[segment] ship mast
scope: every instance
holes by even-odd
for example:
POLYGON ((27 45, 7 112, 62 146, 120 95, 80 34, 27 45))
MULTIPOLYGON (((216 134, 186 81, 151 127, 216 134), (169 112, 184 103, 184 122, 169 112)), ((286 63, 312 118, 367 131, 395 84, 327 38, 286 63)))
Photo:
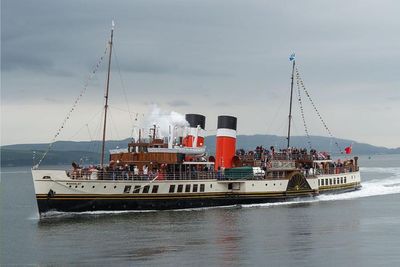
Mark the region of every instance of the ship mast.
POLYGON ((103 169, 104 163, 105 147, 106 127, 107 118, 108 102, 109 88, 110 76, 112 49, 113 41, 114 21, 112 21, 111 35, 109 43, 109 55, 108 68, 106 86, 105 94, 104 99, 105 97, 104 112, 103 135, 102 140, 102 149, 101 154, 100 165, 101 169, 103 169))
POLYGON ((290 57, 290 61, 292 61, 293 62, 292 67, 291 84, 290 101, 289 109, 288 124, 287 144, 287 148, 291 147, 290 146, 290 133, 291 129, 292 111, 292 103, 293 91, 294 79, 295 61, 295 54, 293 53, 290 57))

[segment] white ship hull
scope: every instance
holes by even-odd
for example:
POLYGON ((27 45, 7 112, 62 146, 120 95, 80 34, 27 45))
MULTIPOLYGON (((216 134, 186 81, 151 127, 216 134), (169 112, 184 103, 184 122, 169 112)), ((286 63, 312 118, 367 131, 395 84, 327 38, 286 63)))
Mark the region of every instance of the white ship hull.
POLYGON ((256 179, 248 180, 244 179, 238 180, 202 179, 190 180, 132 180, 126 179, 112 180, 96 180, 94 175, 88 179, 72 179, 66 171, 46 170, 32 170, 35 192, 40 213, 54 210, 67 212, 74 211, 111 210, 158 210, 205 207, 282 201, 293 198, 315 196, 318 192, 318 181, 316 177, 303 179, 304 188, 301 184, 288 191, 289 179, 256 179))

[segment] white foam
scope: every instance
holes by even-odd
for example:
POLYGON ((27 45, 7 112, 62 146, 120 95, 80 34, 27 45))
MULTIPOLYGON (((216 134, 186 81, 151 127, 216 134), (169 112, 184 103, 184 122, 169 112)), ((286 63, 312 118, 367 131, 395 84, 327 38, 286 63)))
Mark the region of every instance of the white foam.
POLYGON ((243 207, 272 207, 277 206, 292 205, 304 203, 311 203, 329 201, 334 201, 354 199, 366 197, 381 196, 383 195, 398 194, 400 193, 400 167, 383 168, 373 167, 365 167, 361 168, 361 172, 365 172, 384 173, 390 174, 390 176, 386 178, 382 179, 375 179, 362 182, 362 188, 358 190, 345 193, 330 194, 320 195, 313 198, 292 200, 284 202, 269 203, 259 204, 255 204, 243 205, 243 207))
POLYGON ((137 213, 158 212, 154 210, 139 210, 141 211, 135 210, 130 210, 110 211, 101 210, 99 211, 94 211, 74 212, 69 212, 49 211, 41 214, 40 217, 41 219, 52 218, 66 218, 70 217, 89 216, 93 216, 112 215, 117 215, 124 214, 137 213))

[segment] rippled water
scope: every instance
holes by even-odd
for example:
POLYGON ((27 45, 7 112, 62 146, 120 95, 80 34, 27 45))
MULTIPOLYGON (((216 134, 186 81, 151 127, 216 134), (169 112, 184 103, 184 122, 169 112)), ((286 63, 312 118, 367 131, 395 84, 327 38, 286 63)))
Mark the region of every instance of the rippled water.
POLYGON ((90 212, 69 214, 63 213, 52 213, 39 221, 31 177, 29 170, 21 168, 3 168, 1 182, 1 259, 0 264, 111 265, 128 265, 143 266, 162 265, 173 266, 180 265, 241 266, 245 265, 268 266, 351 266, 400 266, 400 155, 386 155, 370 158, 361 158, 363 185, 361 190, 338 195, 325 195, 314 198, 295 200, 291 202, 191 210, 152 212, 90 212))

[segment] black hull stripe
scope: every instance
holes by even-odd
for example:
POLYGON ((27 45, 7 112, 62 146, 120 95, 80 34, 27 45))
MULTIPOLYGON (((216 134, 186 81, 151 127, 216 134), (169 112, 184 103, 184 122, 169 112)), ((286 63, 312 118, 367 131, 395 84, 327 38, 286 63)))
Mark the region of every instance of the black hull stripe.
POLYGON ((38 199, 55 199, 53 200, 61 199, 65 200, 72 199, 144 199, 148 200, 167 199, 183 199, 206 198, 213 198, 236 197, 272 197, 293 196, 317 194, 317 191, 311 190, 305 191, 286 192, 272 193, 265 193, 260 192, 254 193, 223 193, 211 195, 207 194, 180 195, 176 194, 163 195, 159 194, 145 194, 141 195, 137 194, 112 194, 108 195, 100 194, 95 195, 81 194, 56 194, 50 198, 47 194, 37 194, 36 197, 38 199))
POLYGON ((66 212, 101 211, 118 211, 122 210, 126 211, 143 210, 165 210, 178 209, 197 208, 234 205, 247 204, 256 204, 283 201, 299 197, 307 197, 315 195, 315 192, 308 194, 304 193, 302 194, 286 196, 285 195, 269 196, 264 197, 260 196, 229 196, 194 198, 181 198, 159 199, 153 199, 150 201, 147 199, 135 199, 123 198, 115 199, 111 198, 105 199, 100 198, 84 199, 76 199, 72 198, 66 199, 58 199, 54 198, 44 199, 37 199, 40 214, 52 210, 66 212))

